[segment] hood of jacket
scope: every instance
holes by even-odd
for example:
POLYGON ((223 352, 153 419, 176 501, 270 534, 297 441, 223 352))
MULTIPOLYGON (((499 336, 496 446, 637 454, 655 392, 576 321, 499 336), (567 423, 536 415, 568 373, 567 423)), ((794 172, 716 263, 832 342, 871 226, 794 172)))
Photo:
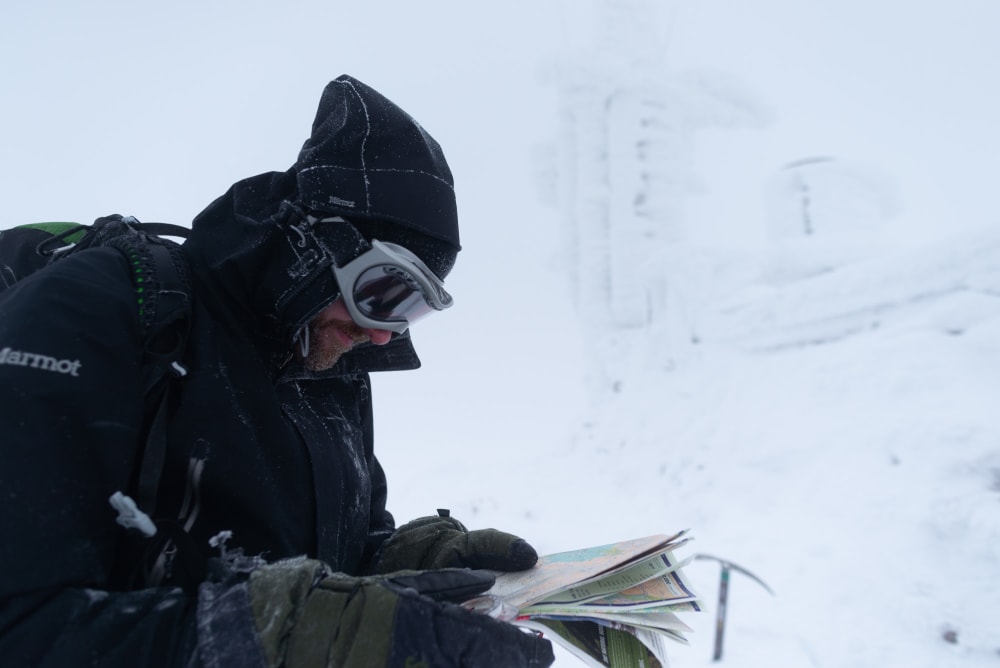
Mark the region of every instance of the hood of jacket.
MULTIPOLYGON (((438 143, 407 113, 373 89, 345 74, 326 86, 311 131, 294 165, 286 171, 265 173, 238 181, 194 219, 191 236, 184 245, 196 282, 228 319, 248 329, 271 364, 285 364, 297 331, 340 294, 330 264, 355 257, 368 241, 358 230, 384 224, 427 239, 434 252, 421 257, 442 279, 449 271, 460 248, 452 175, 438 143), (340 216, 360 224, 309 224, 307 216, 340 216)), ((384 346, 362 345, 345 355, 332 372, 367 371, 414 368, 420 365, 406 332, 384 346)))

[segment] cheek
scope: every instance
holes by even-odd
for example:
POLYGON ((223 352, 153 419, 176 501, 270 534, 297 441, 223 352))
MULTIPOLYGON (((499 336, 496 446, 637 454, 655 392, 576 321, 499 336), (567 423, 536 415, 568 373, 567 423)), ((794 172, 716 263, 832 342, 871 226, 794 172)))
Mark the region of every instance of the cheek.
POLYGON ((339 298, 327 308, 331 318, 343 321, 350 321, 351 317, 342 299, 339 298))
POLYGON ((340 323, 341 324, 348 323, 352 323, 353 321, 342 300, 338 299, 318 313, 314 319, 314 323, 323 326, 340 323))

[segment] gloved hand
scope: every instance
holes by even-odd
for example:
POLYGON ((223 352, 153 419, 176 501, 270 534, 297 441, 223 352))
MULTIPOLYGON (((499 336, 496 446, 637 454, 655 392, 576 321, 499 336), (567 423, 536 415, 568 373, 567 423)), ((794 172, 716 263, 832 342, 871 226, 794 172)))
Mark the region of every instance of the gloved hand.
POLYGON ((491 529, 468 531, 464 525, 448 515, 446 511, 439 511, 440 515, 416 519, 400 527, 382 545, 376 566, 376 572, 385 573, 409 569, 418 570, 462 567, 503 571, 516 571, 529 569, 537 563, 538 553, 523 539, 511 534, 491 529))
POLYGON ((464 601, 491 587, 495 578, 488 573, 457 569, 422 572, 411 571, 362 578, 333 573, 322 562, 301 558, 265 565, 252 573, 247 586, 254 621, 269 668, 367 668, 417 666, 459 668, 547 667, 555 660, 549 641, 446 601, 464 601))

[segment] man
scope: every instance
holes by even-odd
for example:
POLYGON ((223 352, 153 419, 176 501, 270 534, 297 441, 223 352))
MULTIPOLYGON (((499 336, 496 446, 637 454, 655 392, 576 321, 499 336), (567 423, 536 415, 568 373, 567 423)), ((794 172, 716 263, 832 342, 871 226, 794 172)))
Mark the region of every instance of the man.
POLYGON ((386 509, 386 481, 374 453, 369 372, 418 367, 408 328, 417 317, 452 305, 442 283, 460 250, 452 175, 436 141, 396 105, 355 79, 343 75, 325 89, 311 134, 292 169, 239 181, 196 218, 176 271, 188 277, 192 299, 183 360, 167 389, 165 445, 150 501, 134 492, 152 458, 142 445, 159 418, 146 399, 147 343, 143 337, 152 298, 167 298, 145 261, 104 246, 76 252, 14 285, 0 296, 0 348, 68 362, 75 374, 32 365, 0 364, 0 661, 6 665, 407 666, 545 666, 553 661, 549 642, 455 605, 487 589, 494 578, 480 569, 517 570, 532 567, 538 555, 522 538, 492 530, 469 531, 445 512, 397 527, 386 509))

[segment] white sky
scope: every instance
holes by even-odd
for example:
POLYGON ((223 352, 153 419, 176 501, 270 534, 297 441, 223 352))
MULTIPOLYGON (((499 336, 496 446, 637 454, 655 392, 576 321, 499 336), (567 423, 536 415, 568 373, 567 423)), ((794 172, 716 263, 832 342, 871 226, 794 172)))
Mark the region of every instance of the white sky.
MULTIPOLYGON (((324 82, 348 72, 382 90, 414 114, 444 145, 456 172, 467 235, 475 233, 477 210, 511 198, 513 174, 531 170, 526 149, 550 133, 554 122, 554 93, 539 84, 539 70, 549 56, 591 41, 593 0, 535 3, 522 0, 489 5, 457 1, 348 3, 293 0, 279 7, 269 2, 151 2, 44 0, 10 4, 0 11, 0 80, 6 101, 0 116, 0 146, 5 157, 0 178, 8 225, 43 218, 92 218, 115 209, 147 219, 188 220, 232 181, 257 172, 288 167, 305 136, 324 82)), ((867 162, 899 180, 904 205, 943 218, 955 212, 967 219, 989 219, 993 156, 1000 154, 1000 99, 993 83, 1000 41, 1000 6, 989 0, 844 0, 803 3, 796 0, 707 0, 663 4, 661 33, 669 36, 664 58, 669 72, 708 68, 732 75, 775 114, 768 130, 705 131, 698 168, 706 192, 691 205, 712 226, 737 211, 750 218, 761 215, 761 184, 785 162, 817 154, 867 162)))
POLYGON ((766 132, 711 138, 712 158, 703 165, 708 179, 733 184, 769 175, 766 171, 785 161, 816 155, 833 155, 879 167, 898 181, 905 210, 942 223, 955 215, 967 221, 996 223, 991 196, 995 157, 1000 151, 1000 98, 993 83, 1000 41, 1000 4, 978 0, 901 2, 889 0, 802 3, 791 0, 756 0, 752 2, 710 1, 681 4, 675 18, 670 51, 675 61, 732 72, 775 113, 775 121, 766 132))

